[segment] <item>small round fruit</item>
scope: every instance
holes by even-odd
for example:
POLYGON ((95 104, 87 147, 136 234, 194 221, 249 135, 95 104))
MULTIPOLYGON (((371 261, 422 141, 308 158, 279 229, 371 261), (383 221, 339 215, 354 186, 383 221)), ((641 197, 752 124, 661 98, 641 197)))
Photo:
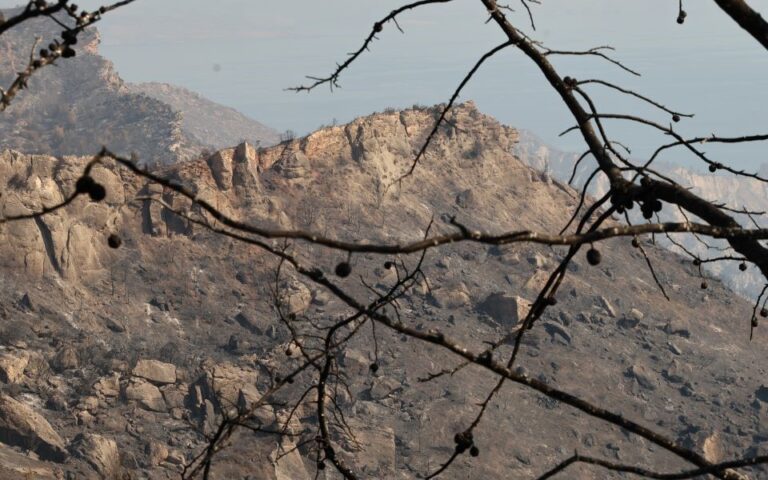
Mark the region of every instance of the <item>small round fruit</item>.
POLYGON ((378 363, 375 362, 370 364, 369 368, 372 373, 376 373, 379 369, 379 367, 378 363))
POLYGON ((751 320, 751 325, 753 328, 758 326, 758 318, 754 316, 753 316, 751 320))
POLYGON ((549 298, 548 296, 546 301, 549 306, 553 306, 557 305, 557 300, 555 297, 551 296, 549 298))
POLYGON ((473 445, 470 449, 470 454, 472 457, 476 457, 479 456, 479 449, 478 447, 473 445))
POLYGON ((739 266, 739 270, 742 271, 746 271, 747 269, 747 264, 742 262, 739 266))
POLYGON ((768 310, 766 308, 762 308, 759 313, 760 313, 760 316, 766 318, 764 317, 768 317, 768 310))
POLYGON ((707 289, 708 287, 708 285, 706 281, 703 281, 700 286, 701 289, 707 289))
POLYGON ((601 263, 602 257, 600 251, 594 248, 591 248, 587 251, 586 256, 587 260, 590 265, 595 266, 601 263))
POLYGON ((95 182, 92 177, 86 175, 79 177, 75 185, 77 194, 83 194, 88 193, 91 189, 95 182))
POLYGON ((352 269, 350 264, 347 262, 341 262, 336 266, 335 270, 335 274, 340 277, 344 278, 348 277, 351 273, 352 269))
POLYGON ((673 122, 679 122, 681 119, 679 115, 675 114, 672 117, 673 122))
POLYGON ((381 32, 383 29, 383 25, 379 22, 378 22, 374 24, 374 31, 377 33, 381 32))
POLYGON ((122 240, 119 235, 115 234, 110 234, 108 237, 107 242, 110 248, 115 249, 119 248, 122 244, 122 240))
POLYGON ((106 190, 104 186, 98 183, 94 182, 91 188, 88 192, 90 199, 95 202, 99 202, 105 199, 106 195, 106 190))
POLYGON ((714 173, 715 172, 717 171, 717 166, 714 164, 710 164, 708 168, 710 172, 714 173))
POLYGON ((632 247, 637 248, 641 247, 640 246, 639 240, 637 238, 633 238, 631 242, 632 247))
POLYGON ((701 261, 698 259, 694 259, 693 262, 692 262, 694 266, 699 266, 701 265, 701 261))
POLYGON ((386 261, 384 264, 384 268, 388 270, 392 268, 394 265, 394 263, 390 261, 386 261))

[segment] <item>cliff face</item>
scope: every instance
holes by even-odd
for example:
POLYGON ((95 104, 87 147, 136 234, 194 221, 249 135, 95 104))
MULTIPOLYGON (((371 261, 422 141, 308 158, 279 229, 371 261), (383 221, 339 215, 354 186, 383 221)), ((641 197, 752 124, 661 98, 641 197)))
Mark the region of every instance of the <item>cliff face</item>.
MULTIPOLYGON (((78 41, 76 58, 59 61, 57 66, 44 68, 31 78, 28 89, 19 94, 10 108, 0 116, 0 146, 25 152, 58 156, 94 154, 104 145, 124 155, 135 154, 140 162, 151 165, 165 165, 198 157, 202 150, 234 145, 244 139, 272 144, 277 136, 272 130, 229 109, 204 100, 185 90, 152 84, 143 86, 126 86, 115 70, 113 64, 98 54, 99 33, 92 28, 78 41)), ((13 76, 28 60, 30 50, 35 44, 35 37, 43 35, 39 46, 44 46, 59 34, 60 28, 49 20, 39 19, 23 23, 0 37, 0 84, 7 85, 13 80, 13 76)), ((14 11, 4 11, 7 18, 14 11)))
MULTIPOLYGON (((107 188, 108 198, 98 204, 79 197, 71 206, 35 221, 6 224, 0 231, 0 373, 0 395, 18 398, 0 405, 19 414, 37 412, 50 426, 38 426, 50 445, 36 464, 0 443, 0 464, 46 472, 69 471, 81 476, 128 471, 163 478, 198 453, 228 402, 254 402, 270 385, 269 371, 285 374, 297 360, 285 354, 291 336, 273 308, 276 300, 299 319, 321 322, 350 313, 328 293, 285 267, 280 282, 283 299, 272 297, 277 262, 273 256, 214 235, 174 214, 169 208, 197 215, 195 206, 108 163, 92 173, 107 188), (109 249, 106 237, 115 232, 124 240, 120 249, 109 249)), ((523 229, 557 231, 578 193, 525 165, 511 153, 519 134, 465 104, 458 107, 413 175, 393 184, 405 172, 439 111, 435 108, 377 114, 263 150, 244 143, 204 159, 175 164, 160 171, 235 218, 262 226, 310 229, 339 239, 402 241, 421 239, 431 220, 433 233, 452 231, 451 217, 470 227, 495 232, 523 229)), ((664 301, 639 254, 623 240, 602 244, 604 262, 595 268, 579 257, 570 269, 557 303, 528 335, 519 366, 535 376, 659 430, 715 460, 762 448, 768 426, 762 420, 766 399, 761 366, 767 352, 760 328, 754 342, 748 343, 750 307, 715 281, 703 292, 691 266, 666 250, 644 245, 672 300, 664 301)), ((408 478, 431 471, 453 451, 453 435, 467 425, 495 381, 481 369, 469 369, 425 383, 418 379, 459 362, 437 348, 377 328, 378 372, 368 370, 375 356, 371 329, 362 329, 339 356, 339 374, 349 378, 349 389, 338 393, 337 401, 356 437, 334 434, 338 452, 362 478, 408 478)), ((437 328, 476 350, 510 330, 564 251, 527 245, 494 248, 460 244, 426 254, 424 271, 429 281, 398 301, 403 321, 419 329, 437 328)), ((660 470, 680 469, 680 463, 647 444, 538 394, 511 385, 504 389, 474 434, 481 457, 463 456, 443 478, 528 478, 541 473, 576 450, 625 462, 640 462, 660 470)), ((213 478, 315 479, 314 438, 317 426, 313 403, 297 408, 286 439, 242 431, 216 460, 213 478)), ((47 157, 6 152, 0 156, 0 210, 6 215, 50 206, 71 191, 87 159, 47 157)), ((335 280, 360 299, 371 299, 396 280, 380 256, 352 255, 353 276, 335 280)), ((344 254, 296 242, 290 250, 330 275, 344 254)), ((274 431, 290 416, 290 402, 257 411, 261 422, 274 431)), ((280 402, 295 400, 315 380, 313 370, 275 398, 280 402)), ((601 470, 574 470, 574 478, 619 478, 601 470)), ((31 440, 19 449, 41 448, 31 440)))

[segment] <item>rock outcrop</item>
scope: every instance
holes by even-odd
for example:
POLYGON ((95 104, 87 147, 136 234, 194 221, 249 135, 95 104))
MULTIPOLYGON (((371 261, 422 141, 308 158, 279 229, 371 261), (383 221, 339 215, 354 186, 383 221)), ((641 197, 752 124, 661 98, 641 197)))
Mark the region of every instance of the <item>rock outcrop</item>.
MULTIPOLYGON (((42 460, 28 459, 35 472, 83 479, 120 474, 157 478, 177 476, 208 444, 202 434, 215 434, 223 418, 249 412, 250 428, 234 431, 230 446, 216 455, 212 474, 219 478, 312 479, 318 470, 316 368, 309 366, 274 393, 271 388, 299 367, 303 355, 290 330, 311 331, 352 313, 337 297, 283 263, 264 251, 211 233, 200 222, 219 228, 222 222, 181 197, 105 161, 92 174, 108 191, 103 203, 82 196, 39 221, 12 222, 0 228, 0 369, 6 414, 0 429, 0 474, 20 463, 10 445, 42 460), (122 239, 119 248, 109 247, 112 234, 122 239), (260 432, 286 430, 286 438, 260 432)), ((412 176, 393 186, 430 130, 438 109, 418 108, 363 117, 272 148, 257 148, 245 143, 203 159, 157 168, 155 174, 179 183, 232 218, 262 228, 300 228, 348 241, 403 243, 457 230, 454 222, 486 232, 556 231, 579 199, 575 191, 525 165, 511 153, 519 134, 482 114, 470 103, 458 105, 412 176)), ((527 331, 516 364, 527 375, 615 410, 713 458, 730 459, 760 445, 768 432, 761 419, 768 407, 762 367, 767 352, 761 325, 748 342, 752 307, 714 281, 702 292, 691 263, 648 242, 643 245, 671 299, 663 301, 643 256, 622 239, 599 243, 604 262, 593 268, 581 255, 574 258, 553 306, 527 331)), ((362 478, 409 478, 431 472, 454 452, 453 436, 467 427, 497 379, 480 368, 467 367, 425 382, 419 380, 461 364, 455 356, 429 344, 365 323, 338 352, 332 373, 329 403, 345 416, 330 411, 333 450, 362 478)), ((564 249, 515 244, 493 247, 463 242, 428 251, 420 266, 424 276, 387 311, 420 332, 440 331, 478 353, 514 330, 564 249)), ((462 456, 444 473, 445 478, 534 478, 576 451, 675 472, 680 464, 650 445, 528 389, 510 386, 501 390, 474 433, 480 457, 462 456)), ((0 210, 4 216, 52 205, 70 195, 88 159, 76 157, 55 158, 7 151, 0 154, 0 210)), ((415 268, 418 256, 349 255, 297 241, 286 246, 302 265, 311 265, 360 301, 370 302, 389 291, 406 268, 415 268), (335 275, 339 262, 349 262, 349 276, 335 275)), ((619 478, 599 470, 585 470, 584 478, 619 478)), ((506 359, 512 348, 504 342, 493 357, 506 359)))

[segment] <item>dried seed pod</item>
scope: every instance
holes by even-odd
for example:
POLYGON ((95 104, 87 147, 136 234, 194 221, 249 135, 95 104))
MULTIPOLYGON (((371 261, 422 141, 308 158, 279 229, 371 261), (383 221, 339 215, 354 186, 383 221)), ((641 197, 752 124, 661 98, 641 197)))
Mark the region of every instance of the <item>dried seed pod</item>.
POLYGON ((342 278, 346 278, 351 274, 352 270, 351 265, 347 262, 340 262, 335 269, 335 274, 342 278))
POLYGON ((113 233, 108 236, 107 242, 110 248, 114 249, 118 249, 122 244, 122 240, 119 235, 113 233))
POLYGON ((586 256, 587 260, 590 265, 595 266, 601 263, 602 257, 601 252, 593 247, 587 251, 586 256))

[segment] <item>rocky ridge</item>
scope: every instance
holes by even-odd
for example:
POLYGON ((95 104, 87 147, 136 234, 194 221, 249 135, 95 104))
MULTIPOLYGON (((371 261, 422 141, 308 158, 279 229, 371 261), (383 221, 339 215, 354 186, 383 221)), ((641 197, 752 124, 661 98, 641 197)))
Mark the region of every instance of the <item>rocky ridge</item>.
MULTIPOLYGON (((261 251, 225 240, 173 213, 170 209, 198 213, 183 199, 108 163, 93 170, 93 176, 108 189, 104 203, 82 199, 39 220, 6 224, 0 231, 0 468, 31 473, 41 479, 69 473, 77 478, 171 478, 198 452, 226 408, 256 401, 271 383, 270 372, 287 372, 296 360, 286 355, 291 336, 277 317, 271 292, 277 262, 261 251), (120 234, 122 247, 108 248, 108 235, 120 234)), ((416 172, 396 187, 386 188, 405 171, 440 110, 429 108, 375 114, 266 149, 246 144, 157 170, 233 217, 263 226, 310 229, 340 238, 393 242, 420 239, 432 219, 434 232, 451 231, 450 218, 484 231, 555 230, 578 199, 575 191, 524 164, 512 154, 519 133, 480 113, 471 103, 458 106, 416 172)), ((664 301, 641 257, 625 239, 602 243, 604 262, 593 268, 581 257, 573 263, 558 299, 527 337, 519 367, 534 376, 651 426, 716 460, 765 451, 768 435, 764 332, 748 342, 751 307, 714 280, 702 291, 691 263, 649 244, 644 244, 672 300, 664 301)), ((350 389, 338 399, 357 440, 336 435, 339 453, 362 478, 411 478, 432 470, 453 451, 452 439, 473 417, 495 379, 476 367, 423 384, 418 379, 459 362, 441 350, 385 331, 378 332, 378 371, 368 369, 375 357, 368 331, 353 339, 339 359, 350 389)), ((428 254, 423 268, 430 281, 401 300, 402 320, 419 329, 437 328, 476 350, 514 327, 564 250, 527 245, 490 248, 460 243, 428 254)), ((481 456, 461 458, 442 478, 531 478, 578 451, 670 471, 684 466, 649 444, 531 391, 510 385, 503 391, 475 433, 481 456)), ((242 431, 216 460, 212 478, 314 479, 316 464, 310 444, 317 428, 311 403, 298 409, 286 438, 242 431)), ((87 158, 57 158, 6 151, 0 154, 1 214, 25 213, 57 202, 71 192, 87 158)), ((280 280, 285 310, 299 318, 334 318, 347 310, 327 292, 287 270, 280 280)), ((360 298, 373 298, 361 281, 378 290, 396 281, 379 256, 353 255, 353 275, 338 283, 360 298)), ((298 243, 293 252, 330 274, 346 255, 298 243)), ((282 425, 290 410, 278 404, 256 411, 263 426, 282 425)), ((300 376, 277 400, 296 399, 313 378, 300 376)), ((569 471, 567 478, 622 478, 586 467, 569 471)), ((336 478, 328 468, 319 478, 336 478)))

